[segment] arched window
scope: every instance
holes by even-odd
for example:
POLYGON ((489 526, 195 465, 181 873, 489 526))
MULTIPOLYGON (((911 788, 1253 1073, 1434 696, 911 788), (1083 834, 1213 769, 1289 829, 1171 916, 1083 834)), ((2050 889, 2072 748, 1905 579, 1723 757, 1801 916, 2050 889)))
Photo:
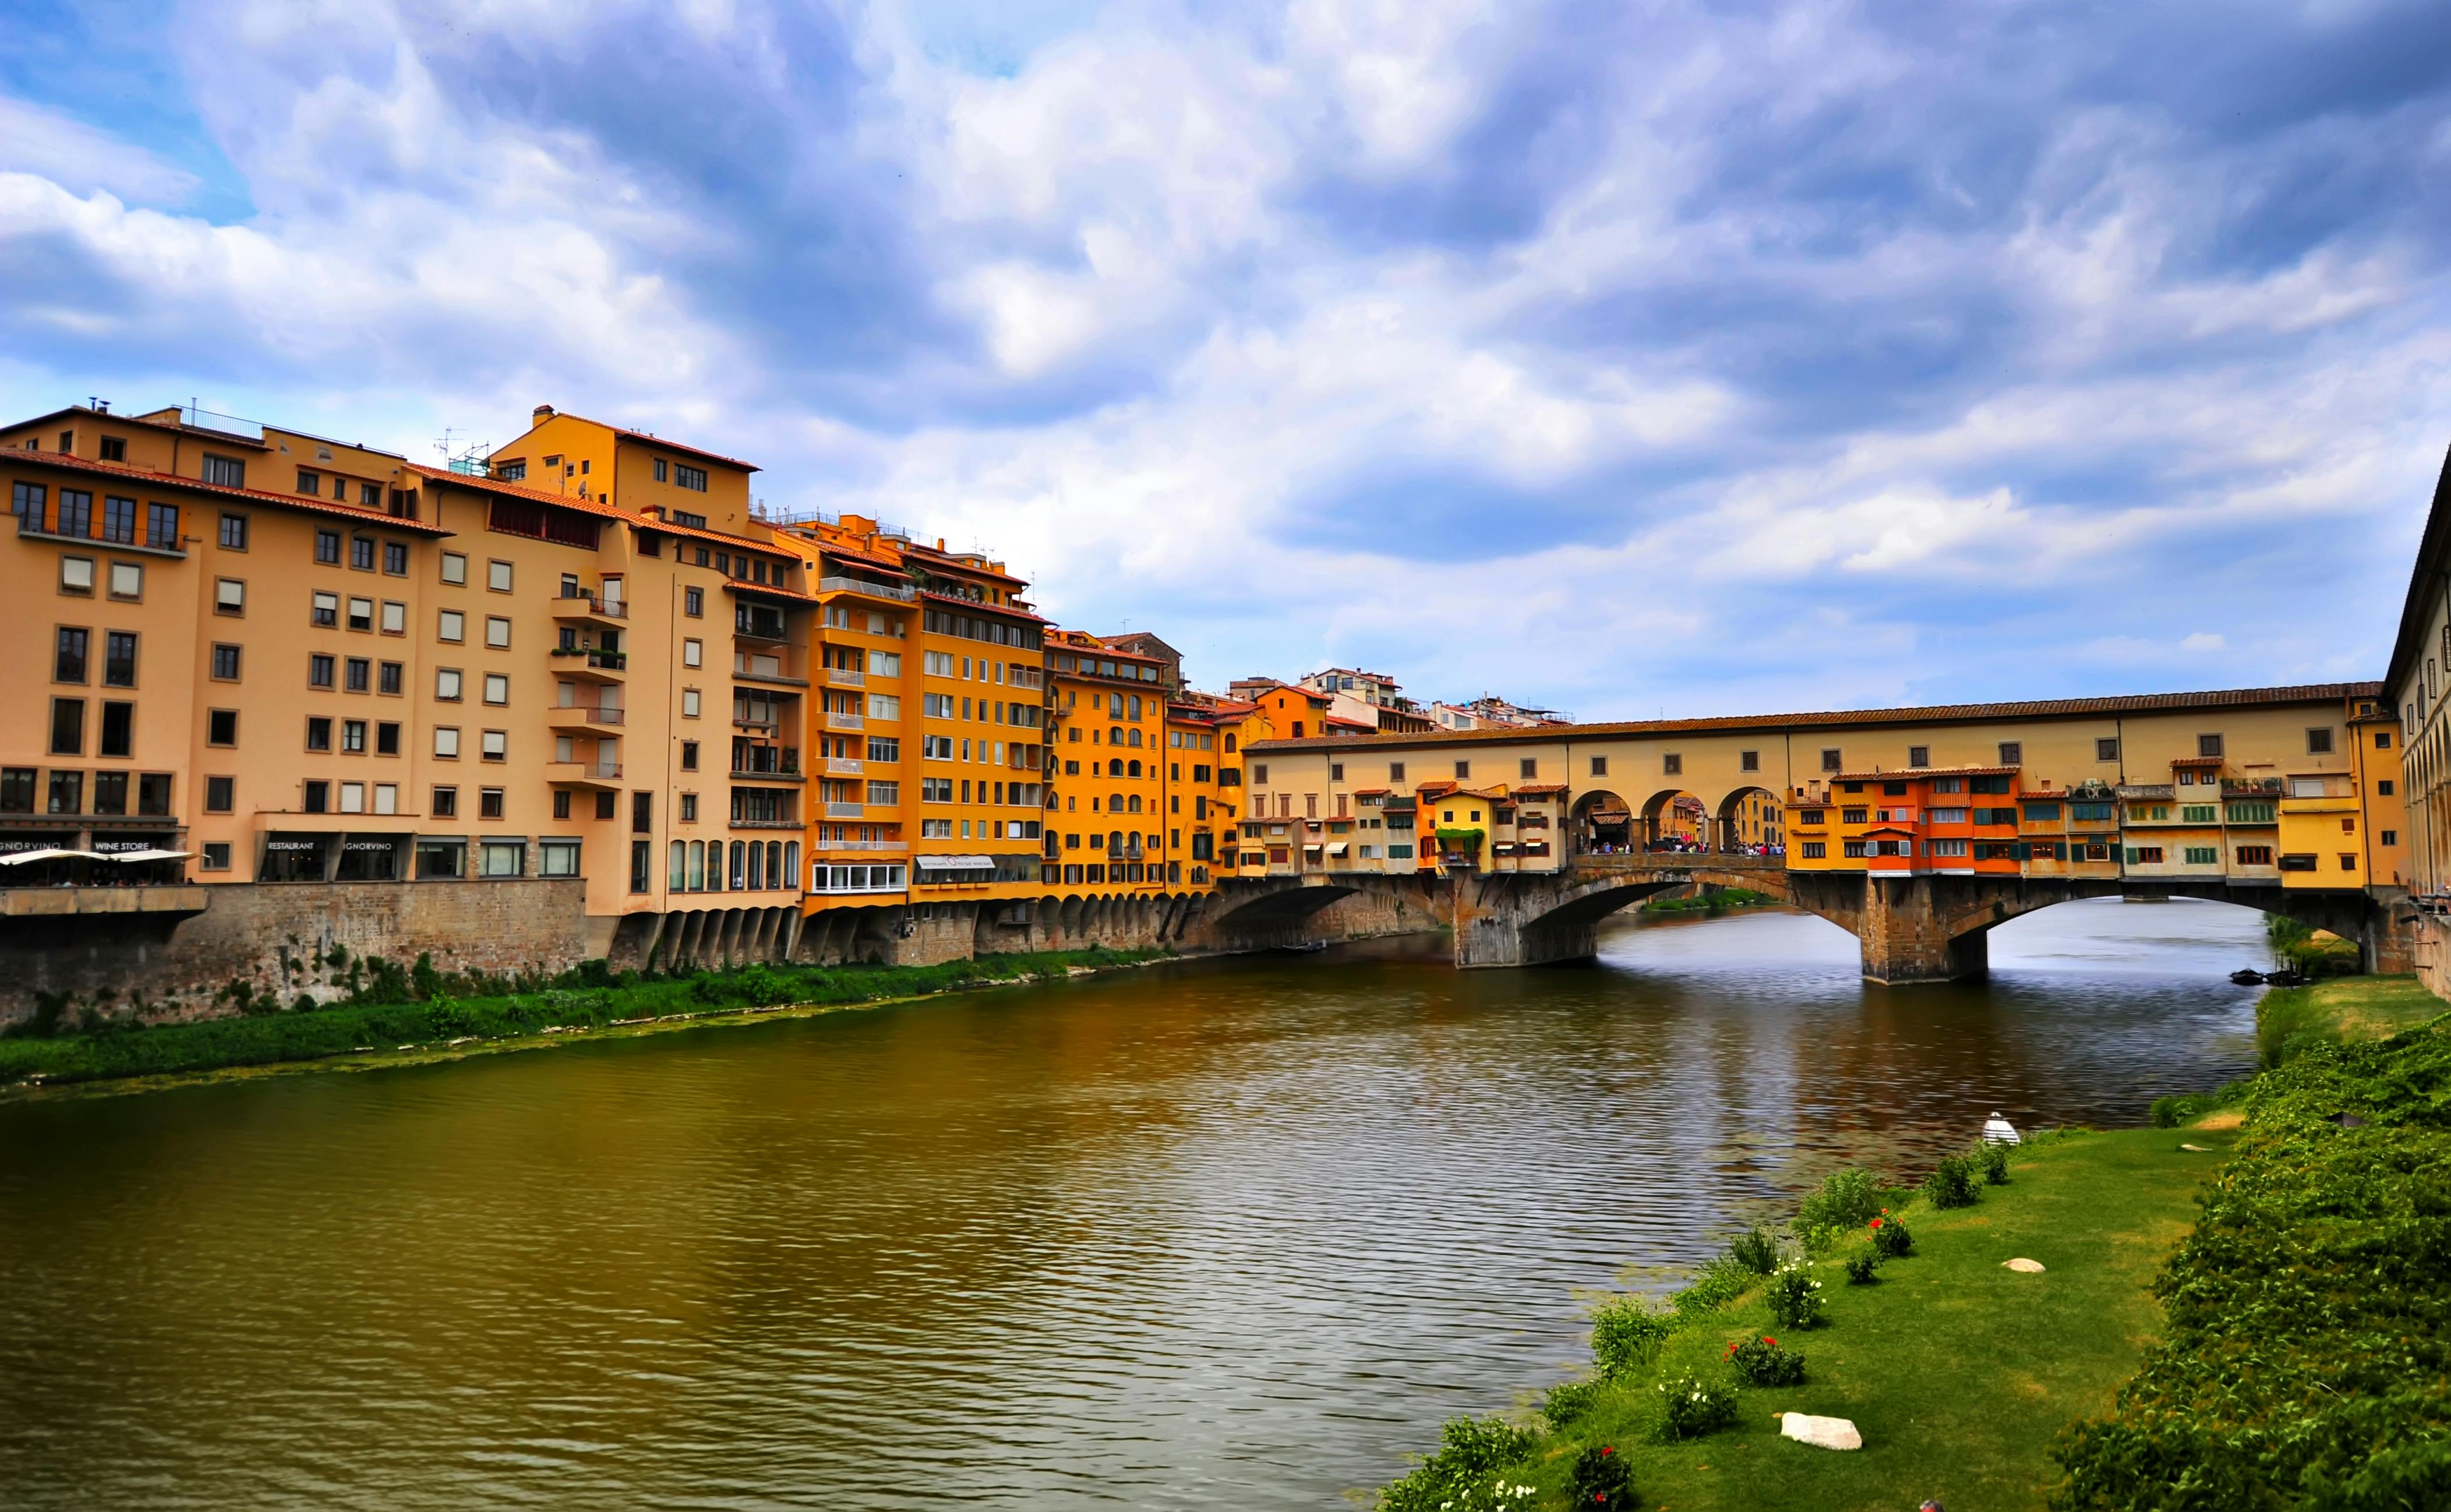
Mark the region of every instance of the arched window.
POLYGON ((1108 848, 1110 852, 1120 853, 1124 846, 1124 837, 1122 832, 1111 832, 1108 837, 1108 848))
POLYGON ((1121 757, 1110 759, 1108 772, 1110 776, 1120 776, 1124 775, 1124 763, 1121 757))
POLYGON ((686 888, 690 891, 703 891, 705 887, 704 848, 703 841, 689 841, 686 888))
POLYGON ((730 846, 729 885, 732 890, 741 890, 745 887, 746 847, 744 842, 735 840, 730 846))
POLYGON ((1129 776, 1137 778, 1143 775, 1140 761, 1136 759, 1128 762, 1127 770, 1129 776))
POLYGON ((676 839, 670 843, 669 857, 669 888, 673 891, 682 891, 686 889, 687 875, 687 847, 683 841, 676 839))
POLYGON ((784 870, 783 861, 782 842, 771 841, 766 844, 767 859, 766 874, 768 887, 778 889, 787 886, 790 874, 784 870))
POLYGON ((1141 812, 1142 799, 1140 795, 1136 794, 1127 796, 1127 811, 1135 814, 1141 812))
POLYGON ((784 885, 795 889, 800 888, 800 844, 796 840, 784 844, 784 866, 783 874, 786 879, 784 885))
POLYGON ((749 890, 759 890, 763 885, 763 845, 753 842, 747 846, 747 859, 746 885, 749 890))
POLYGON ((1142 745, 1142 731, 1136 727, 1129 730, 1127 737, 1128 746, 1137 748, 1142 745))

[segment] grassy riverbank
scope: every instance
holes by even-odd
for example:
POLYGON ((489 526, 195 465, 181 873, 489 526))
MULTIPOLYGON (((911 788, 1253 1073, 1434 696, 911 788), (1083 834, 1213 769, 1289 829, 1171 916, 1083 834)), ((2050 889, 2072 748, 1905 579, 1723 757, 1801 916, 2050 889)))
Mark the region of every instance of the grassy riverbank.
POLYGON ((1894 1512, 1931 1496, 1963 1508, 2043 1508, 2055 1474, 2049 1449, 2062 1425, 2106 1409, 2161 1324, 2147 1284, 2192 1220, 2196 1190, 2221 1160, 2226 1133, 2188 1137, 2210 1151, 2186 1152, 2169 1131, 2072 1133, 2013 1153, 2009 1185, 1983 1188, 1975 1205, 1943 1211, 1897 1190, 1880 1199, 1912 1232, 1912 1253, 1881 1264, 1874 1285, 1849 1285, 1844 1262, 1870 1247, 1858 1229, 1803 1266, 1826 1306, 1827 1325, 1801 1331, 1773 1319, 1764 1281, 1723 1259, 1680 1299, 1664 1338, 1611 1379, 1549 1401, 1568 1421, 1534 1416, 1502 1478, 1535 1489, 1530 1496, 1495 1501, 1431 1484, 1437 1466, 1381 1494, 1387 1509, 1591 1504, 1570 1493, 1578 1460, 1604 1445, 1628 1467, 1634 1494, 1617 1505, 1712 1512, 1782 1508, 1894 1512), (1735 1397, 1735 1422, 1723 1430, 1671 1443, 1661 1384, 1686 1378, 1735 1397), (1731 1342, 1768 1335, 1807 1358, 1801 1385, 1740 1386, 1725 1354, 1731 1342), (1866 1444, 1853 1454, 1813 1449, 1780 1437, 1773 1415, 1788 1410, 1853 1419, 1866 1444), (2013 1256, 2042 1261, 2046 1273, 2027 1276, 2002 1267, 2013 1256), (1745 1289, 1715 1306, 1706 1294, 1733 1285, 1745 1289))
POLYGON ((1654 897, 1641 905, 1640 913, 1655 914, 1702 914, 1715 917, 1735 909, 1753 907, 1776 901, 1766 893, 1743 888, 1720 888, 1697 892, 1692 895, 1654 897))
POLYGON ((604 972, 599 962, 535 991, 382 1002, 357 1002, 181 1024, 108 1026, 94 1031, 0 1038, 0 1096, 34 1086, 194 1075, 233 1069, 301 1063, 369 1064, 474 1051, 557 1043, 594 1032, 632 1032, 657 1025, 724 1021, 777 1011, 834 1010, 1138 964, 1160 957, 1164 952, 1094 950, 981 957, 926 967, 769 967, 665 977, 604 972))
POLYGON ((2451 1006, 2433 994, 2413 975, 2337 977, 2292 989, 2272 989, 2259 1003, 2257 1012, 2258 1040, 2264 1066, 2272 1070, 2317 1044, 2353 1044, 2381 1040, 2451 1011, 2451 1006))

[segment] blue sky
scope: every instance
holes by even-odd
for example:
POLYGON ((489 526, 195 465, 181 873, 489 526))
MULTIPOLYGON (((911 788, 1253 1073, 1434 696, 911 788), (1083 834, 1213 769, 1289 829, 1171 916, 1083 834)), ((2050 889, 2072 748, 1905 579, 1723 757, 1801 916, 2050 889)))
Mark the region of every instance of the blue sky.
POLYGON ((2435 4, 1487 4, 1429 0, 1244 6, 944 0, 869 8, 696 0, 661 4, 90 1, 14 6, 0 89, 0 399, 18 414, 97 394, 127 406, 187 400, 430 457, 441 436, 508 440, 538 402, 641 425, 760 461, 771 506, 867 511, 1011 560, 1065 624, 1165 634, 1204 683, 1343 662, 1390 671, 1423 697, 1500 693, 1599 718, 2223 686, 2379 676, 2451 414, 2451 7, 2435 4))

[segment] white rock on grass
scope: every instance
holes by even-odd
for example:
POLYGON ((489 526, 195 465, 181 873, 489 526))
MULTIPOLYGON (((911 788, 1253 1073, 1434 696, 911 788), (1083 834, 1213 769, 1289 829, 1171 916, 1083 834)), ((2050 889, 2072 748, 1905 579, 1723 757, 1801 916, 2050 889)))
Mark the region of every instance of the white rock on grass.
POLYGON ((2046 1268, 2043 1264, 2029 1258, 2019 1257, 2010 1259, 2003 1263, 2005 1267, 2018 1273, 2030 1274, 2043 1273, 2046 1268))
POLYGON ((1862 1447, 1861 1437, 1852 1421, 1841 1418, 1815 1416, 1794 1412, 1779 1414, 1782 1436, 1814 1447, 1835 1450, 1856 1450, 1862 1447))

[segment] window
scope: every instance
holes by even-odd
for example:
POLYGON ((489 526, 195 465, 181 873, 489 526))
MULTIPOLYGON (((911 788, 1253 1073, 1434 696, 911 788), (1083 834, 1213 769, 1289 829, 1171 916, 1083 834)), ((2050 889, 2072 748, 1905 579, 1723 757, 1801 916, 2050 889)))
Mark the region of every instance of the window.
POLYGON ((1998 744, 1999 765, 2013 767, 2022 765, 2022 743, 2018 741, 2003 741, 1998 744))
POLYGON ((336 658, 329 654, 310 654, 309 664, 309 687, 330 690, 334 685, 336 658))
POLYGON ((342 722, 342 749, 344 754, 363 755, 366 750, 367 721, 361 719, 346 719, 342 722))
POLYGON ((382 695, 398 696, 402 693, 404 680, 404 663, 385 660, 380 663, 378 690, 382 695))
POLYGON ((665 482, 669 481, 667 459, 657 458, 653 460, 653 478, 656 482, 665 482))
POLYGON ((2223 757, 2224 754, 2224 736, 2218 734, 2197 736, 2198 756, 2202 758, 2223 757))
POLYGON ((694 688, 683 689, 681 716, 688 718, 696 718, 701 717, 702 703, 701 690, 694 688))
POLYGON ((2273 864, 2273 851, 2270 846, 2241 846, 2237 848, 2236 856, 2239 864, 2252 866, 2268 866, 2273 864))
POLYGON ((401 724, 395 721, 382 721, 376 724, 376 754, 382 756, 398 756, 401 751, 401 724))
POLYGON ((386 542, 383 546, 383 571, 388 576, 407 576, 409 561, 408 548, 403 542, 386 542))
POLYGON ((512 593, 514 582, 514 563, 499 560, 488 560, 487 584, 490 591, 504 593, 512 593))
POLYGON ((2379 731, 2374 733, 2374 745, 2376 749, 2389 749, 2391 745, 2391 734, 2386 731, 2379 731))
POLYGON ((369 633, 374 629, 375 616, 374 601, 370 599, 352 597, 347 600, 347 629, 353 632, 369 633))
POLYGON ((2354 872, 2357 868, 2357 857, 2352 854, 2339 854, 2338 858, 2341 872, 2354 872))
POLYGON ((82 685, 88 681, 90 631, 76 627, 60 627, 56 635, 53 681, 82 685))
POLYGON ((226 814, 233 812, 235 804, 235 779, 226 776, 211 776, 206 777, 204 805, 206 813, 226 814))
POLYGON ((23 481, 12 482, 12 511, 21 531, 42 532, 47 524, 46 503, 48 493, 47 485, 23 481))
POLYGON ((707 492, 708 475, 704 469, 675 462, 673 481, 678 487, 699 492, 707 492))
POLYGON ((2126 847, 2127 863, 2157 865, 2165 863, 2165 852, 2163 847, 2126 847))
POLYGON ((2102 737, 2095 740, 2097 760, 2105 762, 2116 762, 2120 757, 2119 741, 2113 737, 2102 737))
POLYGON ((509 701, 509 679, 506 674, 486 674, 483 682, 483 702, 489 705, 506 705, 509 701))
POLYGON ((104 515, 101 540, 115 544, 134 544, 136 521, 136 501, 129 498, 107 496, 104 502, 104 515))
POLYGON ((449 818, 457 816, 457 788, 453 786, 436 786, 431 790, 430 814, 435 818, 449 818))
POLYGON ((238 742, 238 712, 234 710, 209 710, 207 716, 207 745, 221 747, 234 747, 238 742))
POLYGON ((85 703, 82 699, 53 698, 51 705, 50 733, 49 750, 53 755, 82 755, 85 703))
POLYGON ((202 458, 202 481, 212 485, 234 488, 245 488, 245 463, 243 460, 205 453, 202 458))
POLYGON ((464 615, 461 611, 445 609, 440 612, 438 626, 438 636, 441 640, 451 643, 464 643, 464 615))
POLYGON ((217 613, 235 616, 244 614, 245 599, 245 583, 242 580, 224 578, 217 580, 216 587, 215 608, 217 613))
POLYGON ((350 554, 350 565, 353 569, 370 571, 374 569, 376 559, 376 543, 372 539, 362 537, 352 537, 349 544, 350 554))
POLYGON ((1681 776, 1681 754, 1677 753, 1663 754, 1663 774, 1669 776, 1681 776))
POLYGON ((467 557, 461 553, 446 551, 441 554, 441 580, 447 585, 465 585, 467 579, 467 557))
POLYGON ((142 597, 144 568, 138 563, 114 561, 109 567, 109 594, 115 599, 135 599, 142 597))
POLYGON ((60 587, 64 592, 76 595, 91 595, 95 580, 93 558, 68 556, 61 559, 60 587))
POLYGON ((480 875, 487 877, 517 877, 525 874, 525 841, 486 839, 480 843, 480 875))
POLYGON ((686 771, 695 771, 698 769, 699 759, 699 743, 696 741, 682 741, 680 751, 680 769, 686 771))
POLYGON ((406 605, 400 601, 386 600, 382 604, 381 628, 383 634, 397 636, 405 634, 406 624, 406 605))
POLYGON ((580 875, 580 841, 574 839, 542 839, 539 846, 539 875, 549 877, 575 877, 580 875))
POLYGON ((337 627, 339 620, 340 602, 338 594, 319 591, 311 595, 310 620, 315 627, 325 628, 337 627))
POLYGON ((2184 848, 2185 863, 2190 865, 2214 865, 2219 863, 2219 852, 2217 847, 2187 846, 2184 848))
MULTIPOLYGON (((654 795, 649 792, 633 792, 632 796, 632 817, 631 828, 635 834, 651 834, 653 830, 653 812, 654 795)), ((780 795, 774 795, 779 800, 780 795)))
POLYGON ((684 588, 683 608, 685 616, 693 618, 702 618, 704 610, 704 589, 693 586, 684 588))
POLYGON ((504 617, 487 617, 485 623, 485 645, 494 649, 507 649, 511 643, 511 620, 504 617))
POLYGON ((480 788, 479 817, 486 819, 501 819, 504 815, 504 790, 498 788, 480 788))
POLYGON ((177 507, 169 504, 155 502, 147 504, 146 543, 149 546, 174 551, 180 546, 177 507))
POLYGON ((2334 749, 2334 730, 2327 728, 2310 728, 2306 730, 2306 749, 2309 754, 2331 754, 2334 749))
POLYGON ((1930 763, 1929 746, 1912 745, 1908 749, 1907 765, 1912 768, 1929 767, 1930 763))
POLYGON ((333 732, 333 720, 328 717, 310 717, 306 722, 305 750, 316 752, 327 752, 332 749, 333 732))
POLYGON ((132 732, 134 705, 127 702, 103 702, 98 755, 105 756, 126 757, 132 755, 132 732))
POLYGON ((2380 831, 2380 843, 2386 846, 2396 846, 2399 842, 2397 832, 2390 830, 2380 831))
POLYGON ((2201 823, 2218 822, 2218 806, 2211 804, 2191 804, 2181 806, 2181 817, 2183 822, 2201 823))
POLYGON ((1459 779, 1468 779, 1470 776, 1470 762, 1466 760, 1457 760, 1455 764, 1455 776, 1459 779))
POLYGON ((348 692, 364 693, 370 691, 372 664, 368 658, 349 658, 345 664, 345 686, 348 692))
POLYGON ((703 666, 703 641, 696 638, 684 638, 682 661, 685 667, 694 669, 703 666))
POLYGON ((2379 796, 2390 796, 2395 795, 2395 782, 2391 779, 2380 779, 2377 783, 2377 793, 2379 796))
POLYGON ((1842 751, 1837 748, 1823 748, 1820 752, 1820 770, 1826 773, 1837 773, 1843 771, 1842 751))
MULTIPOLYGON (((341 561, 342 539, 338 530, 317 529, 314 539, 314 559, 317 563, 337 565, 341 561)), ((302 474, 302 479, 312 475, 302 474)))
POLYGON ((438 758, 456 759, 461 754, 461 732, 457 727, 438 726, 434 732, 434 754, 438 758))
POLYGON ((130 688, 135 687, 138 639, 134 633, 114 631, 107 634, 103 682, 107 686, 130 688))
POLYGON ((500 762, 507 759, 507 733, 500 730, 485 730, 480 735, 480 759, 490 762, 500 762))

